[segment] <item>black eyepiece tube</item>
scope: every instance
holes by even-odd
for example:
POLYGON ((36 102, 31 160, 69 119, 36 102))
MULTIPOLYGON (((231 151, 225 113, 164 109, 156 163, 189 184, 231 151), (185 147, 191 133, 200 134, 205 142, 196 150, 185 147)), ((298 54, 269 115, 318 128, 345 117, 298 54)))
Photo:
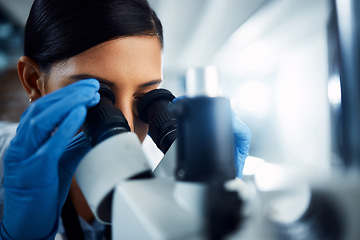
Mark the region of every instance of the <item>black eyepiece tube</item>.
POLYGON ((123 132, 129 132, 130 128, 126 119, 123 114, 119 109, 114 106, 115 102, 115 97, 112 91, 106 84, 100 83, 100 88, 99 92, 100 96, 100 102, 95 106, 89 109, 88 110, 86 119, 83 125, 83 130, 88 139, 92 146, 96 145, 110 137, 123 132))
POLYGON ((139 116, 144 123, 149 123, 149 134, 159 149, 165 154, 169 148, 176 138, 177 136, 177 126, 176 119, 173 115, 169 110, 172 101, 175 97, 171 92, 165 89, 156 89, 147 93, 139 100, 138 107, 138 112, 139 116))
POLYGON ((198 96, 200 97, 185 98, 175 103, 175 115, 178 123, 177 156, 176 179, 180 181, 197 182, 202 182, 214 184, 222 184, 227 181, 236 177, 234 161, 235 155, 235 146, 233 129, 232 124, 232 113, 229 99, 222 97, 214 97, 198 96))

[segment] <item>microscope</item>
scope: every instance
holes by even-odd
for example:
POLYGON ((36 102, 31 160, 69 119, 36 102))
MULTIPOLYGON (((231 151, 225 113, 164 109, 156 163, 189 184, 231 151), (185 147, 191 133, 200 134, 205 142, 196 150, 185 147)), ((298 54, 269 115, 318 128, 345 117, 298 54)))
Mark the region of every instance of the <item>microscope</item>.
POLYGON ((99 91, 101 99, 98 105, 89 110, 84 126, 84 131, 93 148, 84 158, 78 167, 75 177, 97 220, 105 224, 112 224, 112 239, 220 239, 237 229, 241 221, 240 212, 242 201, 238 193, 226 188, 226 183, 236 177, 234 161, 235 149, 230 101, 218 95, 216 70, 213 66, 202 69, 194 69, 188 72, 187 83, 187 93, 185 97, 173 101, 175 97, 167 89, 157 89, 149 92, 143 96, 138 105, 138 113, 142 120, 149 124, 149 135, 165 155, 153 172, 142 150, 140 142, 135 133, 131 132, 124 115, 114 106, 115 98, 111 91, 106 85, 102 84, 99 91))

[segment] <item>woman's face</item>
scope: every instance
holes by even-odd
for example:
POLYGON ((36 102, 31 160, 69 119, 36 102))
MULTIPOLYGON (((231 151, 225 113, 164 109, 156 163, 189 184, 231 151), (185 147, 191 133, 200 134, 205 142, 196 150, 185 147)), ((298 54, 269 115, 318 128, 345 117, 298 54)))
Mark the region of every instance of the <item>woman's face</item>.
POLYGON ((116 107, 120 109, 126 118, 132 131, 136 133, 141 141, 143 141, 148 131, 148 125, 141 121, 137 112, 137 99, 149 91, 158 88, 162 80, 161 55, 162 50, 158 38, 154 36, 130 36, 112 40, 93 47, 82 53, 66 60, 54 64, 48 73, 43 74, 43 85, 42 94, 47 94, 81 79, 94 78, 108 85, 116 96, 116 107))

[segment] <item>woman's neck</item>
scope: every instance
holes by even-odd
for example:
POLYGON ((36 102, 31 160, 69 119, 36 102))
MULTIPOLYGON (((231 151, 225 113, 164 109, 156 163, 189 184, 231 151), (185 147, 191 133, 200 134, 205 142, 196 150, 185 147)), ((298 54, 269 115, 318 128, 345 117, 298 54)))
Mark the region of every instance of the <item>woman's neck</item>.
POLYGON ((74 177, 73 177, 70 188, 69 195, 73 203, 75 209, 78 215, 82 217, 83 219, 89 223, 93 222, 94 220, 94 216, 81 190, 74 177))

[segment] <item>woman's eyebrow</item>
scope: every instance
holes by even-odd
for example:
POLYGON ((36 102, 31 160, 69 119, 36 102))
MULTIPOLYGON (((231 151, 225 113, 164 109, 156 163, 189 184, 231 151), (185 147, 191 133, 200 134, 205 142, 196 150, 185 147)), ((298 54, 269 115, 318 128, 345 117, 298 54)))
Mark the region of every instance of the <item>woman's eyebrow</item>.
MULTIPOLYGON (((71 75, 69 78, 72 80, 77 81, 92 78, 97 79, 98 81, 107 85, 110 87, 114 86, 114 83, 106 79, 102 78, 87 74, 78 74, 76 75, 71 75)), ((144 88, 155 85, 159 84, 163 81, 160 79, 155 79, 157 80, 152 80, 145 83, 139 85, 138 88, 144 88)))
POLYGON ((161 79, 155 79, 157 80, 152 80, 143 84, 139 85, 139 88, 143 88, 148 87, 154 85, 160 84, 162 81, 161 79))
POLYGON ((77 81, 91 78, 96 79, 100 82, 105 84, 109 86, 110 87, 114 85, 114 83, 108 80, 98 77, 87 74, 78 74, 76 75, 71 75, 70 78, 71 79, 75 81, 77 81))

